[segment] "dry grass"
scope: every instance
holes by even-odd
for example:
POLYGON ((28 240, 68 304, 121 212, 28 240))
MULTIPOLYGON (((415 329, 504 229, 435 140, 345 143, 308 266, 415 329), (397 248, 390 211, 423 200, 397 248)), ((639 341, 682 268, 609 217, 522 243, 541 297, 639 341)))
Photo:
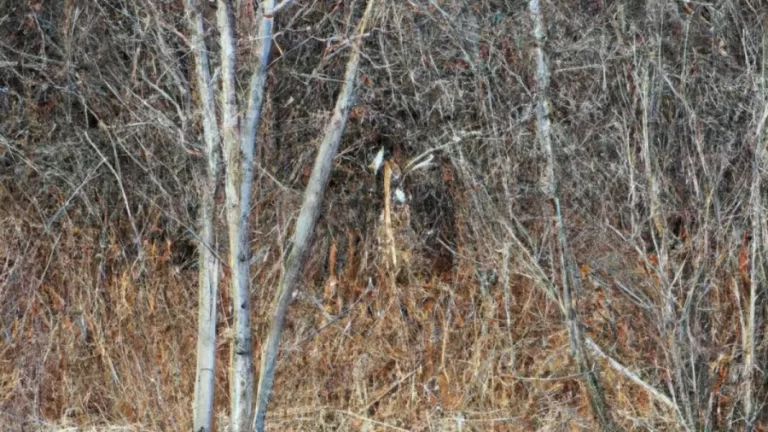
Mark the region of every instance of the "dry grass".
MULTIPOLYGON (((272 430, 578 430, 595 428, 587 399, 568 351, 568 339, 559 308, 542 289, 543 280, 559 285, 552 225, 543 218, 539 174, 542 159, 534 137, 530 24, 525 2, 515 1, 382 1, 375 30, 367 40, 358 96, 331 180, 304 283, 289 313, 268 424, 272 430), (400 185, 411 199, 407 208, 392 208, 407 220, 394 236, 401 259, 394 269, 385 264, 379 233, 384 187, 365 167, 382 145, 399 165, 429 150, 435 151, 436 166, 408 174, 400 185)), ((190 430, 194 370, 196 286, 194 227, 198 176, 203 172, 195 89, 190 85, 181 1, 0 1, 0 430, 190 430)), ((683 430, 688 417, 696 431, 744 428, 742 326, 739 319, 751 283, 766 283, 748 279, 749 196, 757 119, 768 97, 762 70, 765 26, 749 8, 760 2, 734 1, 678 4, 649 0, 645 2, 564 1, 544 4, 552 74, 553 133, 557 148, 562 199, 572 252, 585 280, 577 299, 585 332, 611 356, 679 405, 676 413, 598 358, 599 373, 614 420, 624 430, 683 430), (665 227, 653 232, 643 157, 642 78, 649 71, 652 167, 659 179, 665 227), (674 333, 663 327, 664 293, 672 293, 674 333), (666 249, 652 245, 651 232, 669 244, 666 249), (669 352, 673 343, 682 352, 682 363, 669 352)), ((339 86, 346 55, 333 37, 350 32, 349 17, 362 11, 361 1, 298 2, 280 14, 253 200, 253 323, 255 354, 266 331, 283 248, 299 206, 316 143, 339 86)), ((226 423, 229 307, 226 290, 221 290, 217 409, 221 431, 226 423)), ((758 298, 758 369, 754 389, 759 409, 766 395, 765 297, 758 298)), ((249 10, 240 10, 241 60, 248 69, 249 10)), ((768 431, 768 419, 761 413, 755 426, 768 431)))

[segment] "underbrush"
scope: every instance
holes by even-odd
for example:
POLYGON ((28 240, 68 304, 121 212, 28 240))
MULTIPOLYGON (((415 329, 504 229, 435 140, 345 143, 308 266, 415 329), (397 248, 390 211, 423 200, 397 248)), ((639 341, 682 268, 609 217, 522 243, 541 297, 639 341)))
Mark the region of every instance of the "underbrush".
MULTIPOLYGON (((357 95, 327 191, 310 258, 286 325, 268 421, 271 430, 415 430, 433 431, 580 430, 597 428, 571 349, 560 304, 563 273, 555 230, 540 183, 544 158, 535 138, 535 63, 527 3, 514 1, 387 1, 382 1, 366 42, 357 95), (407 173, 398 184, 408 201, 396 207, 398 268, 387 270, 381 248, 382 178, 367 167, 380 148, 401 167, 424 153, 434 155, 430 167, 407 173)), ((195 227, 203 164, 196 90, 191 77, 182 1, 0 1, 0 430, 189 430, 195 371, 197 280, 195 227)), ((743 430, 749 338, 755 339, 751 397, 755 430, 767 430, 765 262, 764 126, 766 101, 764 5, 746 1, 675 3, 563 1, 543 4, 550 35, 546 47, 552 73, 551 118, 569 259, 577 266, 574 304, 616 430, 743 430)), ((281 264, 321 133, 335 99, 346 58, 343 36, 362 2, 297 2, 280 13, 258 148, 251 221, 254 354, 268 330, 281 264)), ((230 326, 227 267, 223 265, 219 303, 216 411, 219 431, 227 427, 230 326)), ((238 1, 241 79, 248 77, 253 10, 238 1)), ((223 191, 218 191, 218 255, 227 260, 223 191)))

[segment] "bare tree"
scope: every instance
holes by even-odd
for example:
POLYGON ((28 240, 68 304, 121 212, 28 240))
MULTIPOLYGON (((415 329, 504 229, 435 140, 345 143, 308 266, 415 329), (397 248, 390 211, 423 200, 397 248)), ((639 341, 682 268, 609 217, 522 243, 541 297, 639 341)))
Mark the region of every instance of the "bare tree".
POLYGON ((327 125, 310 177, 291 243, 292 247, 285 263, 285 269, 276 293, 276 307, 271 328, 263 349, 260 370, 260 378, 257 394, 257 403, 253 429, 260 432, 264 430, 267 407, 273 384, 280 338, 288 307, 295 287, 301 275, 311 243, 311 239, 319 214, 327 182, 353 100, 353 95, 359 63, 362 42, 376 0, 369 0, 363 16, 354 36, 354 41, 350 44, 351 52, 346 68, 345 78, 334 108, 332 116, 327 125))
POLYGON ((217 23, 220 35, 221 87, 219 95, 221 104, 221 137, 218 130, 215 107, 215 92, 211 78, 204 36, 205 32, 203 18, 197 1, 189 0, 187 10, 192 43, 196 58, 196 76, 201 96, 201 106, 208 161, 208 176, 203 190, 201 220, 199 329, 198 334, 198 364, 194 411, 194 431, 207 431, 211 429, 214 368, 215 364, 215 330, 216 310, 215 299, 218 281, 217 260, 211 248, 213 243, 213 204, 218 167, 217 153, 219 142, 222 142, 226 165, 226 209, 230 254, 229 261, 232 277, 230 286, 234 320, 230 361, 231 421, 233 431, 247 430, 250 421, 253 389, 252 344, 250 323, 249 276, 250 253, 248 228, 253 172, 253 158, 264 93, 271 43, 274 11, 278 8, 273 0, 263 1, 257 50, 258 60, 252 76, 245 116, 245 127, 241 130, 236 88, 236 39, 232 0, 218 0, 217 23))
POLYGON ((200 234, 198 250, 199 260, 198 325, 197 361, 193 411, 193 430, 197 432, 207 432, 212 430, 215 365, 216 331, 216 299, 218 288, 218 260, 214 252, 214 202, 219 167, 218 154, 220 144, 215 107, 215 91, 211 78, 206 43, 203 17, 196 0, 188 0, 187 5, 187 15, 192 48, 195 58, 195 76, 199 92, 207 161, 206 174, 202 182, 202 196, 200 202, 200 219, 199 224, 200 234))
POLYGON ((232 276, 230 289, 234 320, 234 329, 231 347, 230 384, 232 431, 237 432, 247 430, 251 415, 253 386, 252 345, 250 319, 249 278, 250 252, 248 222, 253 175, 253 164, 256 136, 259 126, 264 95, 271 43, 275 0, 265 0, 262 5, 259 37, 256 51, 258 58, 248 94, 248 105, 245 111, 245 126, 241 133, 239 126, 240 120, 236 92, 236 50, 235 27, 231 0, 218 0, 217 20, 220 33, 222 86, 221 90, 223 146, 226 164, 226 208, 230 253, 229 262, 232 276))
POLYGON ((544 47, 546 36, 543 14, 539 0, 530 0, 529 9, 534 26, 537 95, 536 110, 537 136, 546 161, 542 182, 542 186, 552 206, 551 210, 555 223, 561 273, 562 293, 561 301, 564 311, 571 353, 576 361, 579 373, 583 375, 593 413, 604 430, 612 430, 610 418, 597 375, 588 359, 578 317, 575 299, 571 290, 571 283, 577 291, 581 284, 579 272, 570 256, 558 192, 555 159, 550 130, 549 108, 550 104, 548 95, 550 78, 549 68, 544 47))

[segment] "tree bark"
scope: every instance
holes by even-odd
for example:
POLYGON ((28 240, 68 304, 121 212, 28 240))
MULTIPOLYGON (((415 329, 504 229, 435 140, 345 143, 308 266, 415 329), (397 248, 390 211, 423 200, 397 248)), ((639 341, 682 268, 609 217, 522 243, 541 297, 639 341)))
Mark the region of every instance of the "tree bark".
POLYGON ((252 410, 253 378, 252 343, 250 320, 250 248, 248 223, 253 176, 253 161, 265 90, 268 64, 272 41, 273 16, 275 4, 274 0, 264 0, 261 11, 260 32, 257 49, 259 60, 251 79, 247 109, 245 113, 245 126, 241 133, 236 92, 236 57, 235 28, 231 0, 218 0, 217 18, 220 34, 222 82, 221 94, 223 143, 227 168, 226 177, 226 207, 230 253, 230 266, 232 277, 230 286, 234 320, 233 339, 231 344, 230 361, 231 431, 236 432, 244 431, 249 428, 252 410))
POLYGON ((214 213, 214 202, 219 165, 218 152, 220 141, 217 125, 215 106, 215 93, 211 80, 208 56, 204 36, 204 25, 202 13, 198 8, 196 0, 187 0, 187 15, 192 51, 195 57, 195 75, 199 92, 207 161, 206 172, 202 187, 199 246, 198 331, 196 376, 194 394, 193 417, 193 431, 198 432, 208 432, 212 431, 215 364, 216 334, 216 301, 218 286, 218 260, 215 254, 214 213))
POLYGON ((577 289, 580 284, 580 276, 570 255, 561 209, 557 184, 555 157, 550 133, 551 127, 549 115, 549 96, 550 74, 544 46, 546 42, 546 33, 543 16, 539 0, 529 0, 529 10, 534 27, 536 68, 537 100, 536 107, 537 137, 546 160, 546 164, 541 182, 543 190, 551 204, 551 210, 555 225, 561 272, 562 300, 571 353, 576 361, 579 373, 583 375, 592 411, 604 430, 612 430, 607 407, 598 378, 590 363, 583 345, 583 338, 577 312, 576 302, 571 291, 571 282, 577 289))
POLYGON ((222 109, 222 134, 226 165, 226 209, 229 244, 229 264, 231 272, 230 291, 233 314, 233 329, 230 353, 230 415, 231 431, 238 432, 246 430, 251 411, 253 383, 252 352, 252 344, 250 324, 249 265, 250 254, 247 218, 250 192, 253 149, 243 149, 240 145, 239 123, 236 92, 236 47, 233 14, 231 0, 219 0, 217 10, 217 21, 220 33, 221 81, 220 101, 222 109))
POLYGON ((264 431, 267 408, 273 385, 281 332, 284 324, 286 314, 294 289, 300 278, 311 242, 311 238, 318 218, 326 185, 352 103, 354 89, 359 62, 362 41, 368 21, 371 15, 375 0, 369 0, 363 17, 355 35, 355 40, 351 45, 351 53, 346 68, 345 79, 331 118, 326 128, 311 174, 292 240, 292 247, 285 263, 285 270, 276 293, 276 306, 271 328, 263 349, 260 370, 260 380, 258 385, 256 411, 253 427, 254 431, 264 431))

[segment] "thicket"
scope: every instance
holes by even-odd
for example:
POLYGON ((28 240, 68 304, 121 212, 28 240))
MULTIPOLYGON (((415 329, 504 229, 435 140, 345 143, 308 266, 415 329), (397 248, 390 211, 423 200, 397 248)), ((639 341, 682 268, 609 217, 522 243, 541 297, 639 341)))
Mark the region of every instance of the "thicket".
MULTIPOLYGON (((542 3, 547 40, 536 42, 528 2, 514 0, 381 0, 364 43, 356 98, 335 163, 304 278, 289 311, 268 420, 271 430, 573 430, 598 427, 584 378, 572 356, 567 323, 576 323, 615 430, 767 430, 766 331, 766 154, 768 9, 761 1, 568 0, 542 3), (386 283, 387 253, 382 246, 383 180, 368 167, 380 148, 407 173, 394 181, 408 200, 392 208, 398 263, 395 283, 386 283), (552 79, 547 92, 561 221, 554 220, 545 183, 548 162, 537 135, 537 45, 545 52, 552 79), (563 315, 563 285, 570 286, 576 316, 563 315), (409 160, 432 155, 431 166, 408 172, 409 160)), ((55 430, 77 426, 116 430, 190 430, 195 367, 198 206, 205 164, 199 105, 183 0, 0 0, 0 423, 2 430, 55 430)), ((278 15, 256 160, 251 219, 251 292, 254 354, 269 329, 274 292, 320 137, 342 83, 349 42, 364 1, 296 1, 278 15)), ((222 431, 227 422, 230 306, 227 289, 220 289, 216 409, 222 431)), ((235 2, 241 82, 249 81, 256 12, 250 1, 235 2)), ((223 188, 218 189, 219 254, 226 255, 223 188)), ((212 31, 216 5, 204 1, 212 31)), ((229 282, 225 265, 220 286, 229 282)))

